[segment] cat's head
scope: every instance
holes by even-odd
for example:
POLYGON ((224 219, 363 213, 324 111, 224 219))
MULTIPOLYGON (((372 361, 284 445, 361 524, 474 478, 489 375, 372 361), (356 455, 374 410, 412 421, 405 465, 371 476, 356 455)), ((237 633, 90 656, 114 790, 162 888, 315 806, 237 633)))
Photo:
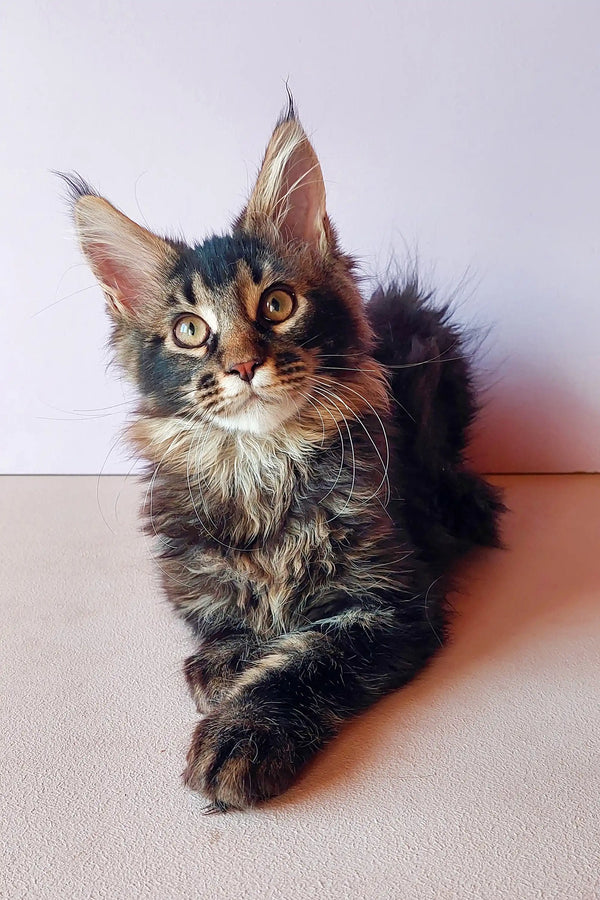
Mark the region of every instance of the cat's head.
POLYGON ((272 433, 288 422, 319 417, 329 430, 341 416, 329 409, 332 425, 322 413, 326 391, 349 378, 371 346, 371 334, 353 273, 352 260, 340 251, 326 211, 324 182, 318 159, 291 106, 276 126, 248 204, 226 236, 213 236, 194 246, 155 235, 132 221, 76 177, 70 179, 76 225, 82 249, 104 291, 114 325, 113 338, 117 359, 137 385, 147 414, 210 424, 231 432, 272 433))

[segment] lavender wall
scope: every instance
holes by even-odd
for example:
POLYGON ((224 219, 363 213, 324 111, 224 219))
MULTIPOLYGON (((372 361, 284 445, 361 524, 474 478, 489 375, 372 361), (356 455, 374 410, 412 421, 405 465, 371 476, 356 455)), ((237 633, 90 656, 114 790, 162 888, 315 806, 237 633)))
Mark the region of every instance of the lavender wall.
POLYGON ((160 230, 182 231, 190 239, 225 227, 244 201, 273 122, 285 100, 284 81, 287 76, 324 167, 331 213, 346 247, 359 257, 367 274, 384 269, 392 256, 418 255, 424 278, 445 291, 458 290, 460 319, 480 328, 492 327, 478 368, 488 388, 486 412, 473 449, 478 464, 488 471, 598 470, 600 462, 600 354, 600 214, 600 73, 598 47, 600 8, 596 0, 520 0, 433 2, 215 2, 106 2, 101 5, 20 1, 0 12, 2 208, 0 248, 2 416, 1 471, 10 472, 126 472, 130 465, 125 450, 111 447, 127 411, 127 392, 114 372, 105 373, 107 328, 100 293, 78 255, 53 169, 76 168, 127 213, 160 230))

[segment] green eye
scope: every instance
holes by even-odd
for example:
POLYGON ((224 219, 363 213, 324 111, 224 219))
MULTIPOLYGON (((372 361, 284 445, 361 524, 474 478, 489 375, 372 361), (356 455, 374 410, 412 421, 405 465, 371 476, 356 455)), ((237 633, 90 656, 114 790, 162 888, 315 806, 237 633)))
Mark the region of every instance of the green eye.
POLYGON ((210 331, 208 326, 205 321, 198 316, 189 314, 180 317, 176 322, 173 328, 173 336, 176 344, 181 347, 188 348, 197 348, 203 345, 209 337, 210 331))
POLYGON ((259 305, 259 314, 265 319, 271 322, 276 323, 282 322, 289 318, 294 312, 296 308, 296 300, 294 292, 290 289, 286 287, 274 287, 265 291, 261 297, 259 305))

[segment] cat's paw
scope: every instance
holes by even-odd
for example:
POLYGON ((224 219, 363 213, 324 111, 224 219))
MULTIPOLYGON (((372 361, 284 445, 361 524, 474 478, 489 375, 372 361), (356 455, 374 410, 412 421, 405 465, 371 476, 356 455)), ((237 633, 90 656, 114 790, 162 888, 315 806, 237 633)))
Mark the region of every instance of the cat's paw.
POLYGON ((302 761, 298 757, 292 736, 285 728, 271 720, 261 719, 237 704, 225 703, 198 724, 188 753, 184 781, 191 789, 203 792, 210 800, 214 808, 221 810, 247 808, 278 795, 289 787, 302 761))
POLYGON ((200 713, 207 713, 215 707, 220 693, 219 685, 215 683, 215 678, 209 673, 209 661, 201 654, 194 654, 185 660, 183 670, 189 691, 200 713))
POLYGON ((258 644, 245 634, 241 637, 225 638, 208 642, 196 653, 186 659, 183 668, 184 673, 189 690, 199 712, 207 713, 214 709, 229 690, 235 678, 251 663, 258 651, 258 644))

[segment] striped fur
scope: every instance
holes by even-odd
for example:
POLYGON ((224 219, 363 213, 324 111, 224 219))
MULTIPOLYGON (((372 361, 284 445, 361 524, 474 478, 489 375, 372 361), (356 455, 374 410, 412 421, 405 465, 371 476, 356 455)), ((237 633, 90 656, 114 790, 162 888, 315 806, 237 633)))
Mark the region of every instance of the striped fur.
POLYGON ((140 403, 127 436, 148 465, 144 518, 146 530, 154 536, 165 595, 197 635, 198 649, 185 663, 184 674, 202 718, 194 734, 185 775, 186 784, 207 794, 213 809, 245 808, 285 791, 303 764, 336 733, 343 721, 416 676, 444 642, 446 631, 443 578, 451 561, 477 543, 496 544, 501 501, 493 489, 464 466, 466 432, 477 410, 463 337, 443 308, 437 309, 412 285, 381 290, 365 308, 358 289, 353 262, 341 251, 326 212, 324 182, 316 155, 291 106, 273 133, 253 194, 229 235, 212 237, 194 246, 149 234, 73 177, 70 181, 81 245, 108 298, 116 357, 139 389, 140 403), (202 319, 198 346, 180 346, 175 326, 182 316, 202 319), (267 320, 262 301, 275 289, 287 292, 288 318, 267 320))

